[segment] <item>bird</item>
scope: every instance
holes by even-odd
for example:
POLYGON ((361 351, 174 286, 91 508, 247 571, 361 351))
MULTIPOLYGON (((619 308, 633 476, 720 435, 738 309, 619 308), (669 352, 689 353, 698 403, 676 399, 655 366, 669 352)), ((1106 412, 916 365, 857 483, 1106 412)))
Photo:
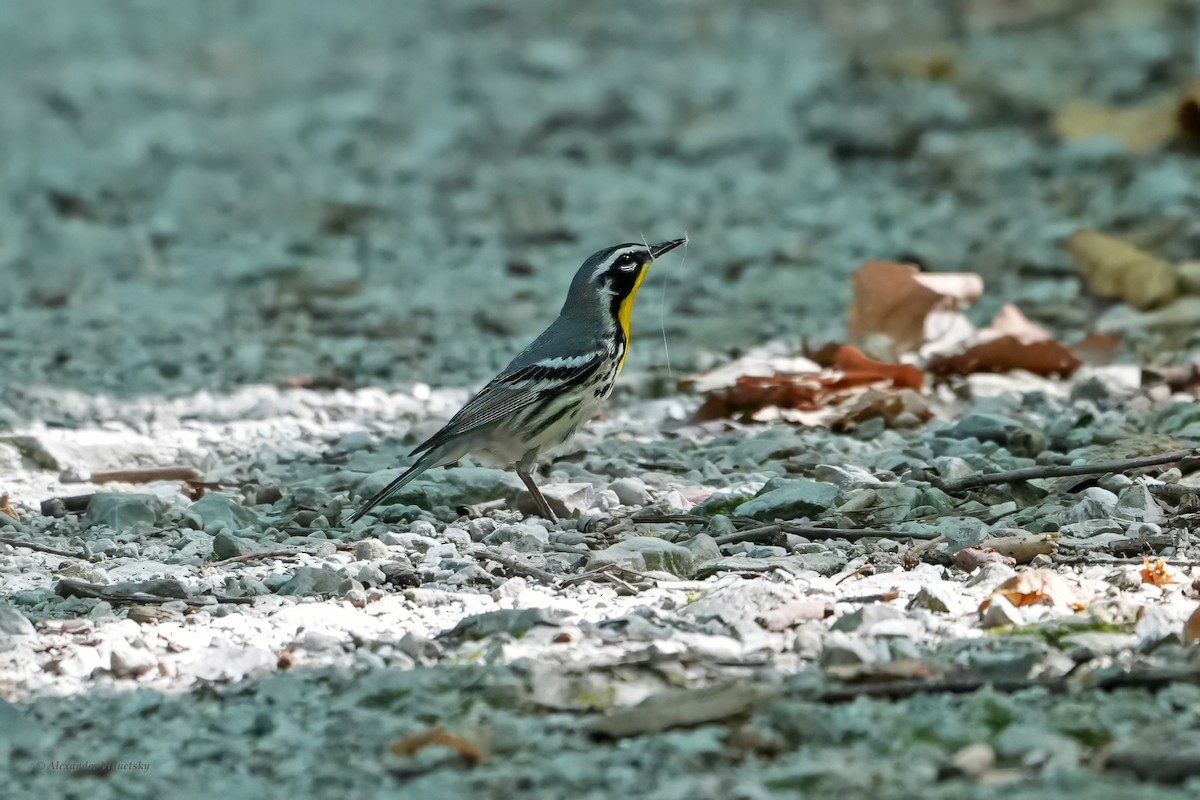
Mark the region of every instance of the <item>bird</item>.
POLYGON ((409 453, 419 458, 349 517, 353 524, 409 482, 430 469, 451 464, 468 454, 513 468, 529 492, 540 515, 551 522, 558 519, 531 476, 540 456, 570 440, 582 424, 594 416, 611 392, 628 354, 630 343, 630 317, 634 300, 652 262, 687 242, 686 237, 654 244, 622 243, 599 250, 586 259, 575 274, 562 307, 555 320, 455 414, 442 428, 409 453))

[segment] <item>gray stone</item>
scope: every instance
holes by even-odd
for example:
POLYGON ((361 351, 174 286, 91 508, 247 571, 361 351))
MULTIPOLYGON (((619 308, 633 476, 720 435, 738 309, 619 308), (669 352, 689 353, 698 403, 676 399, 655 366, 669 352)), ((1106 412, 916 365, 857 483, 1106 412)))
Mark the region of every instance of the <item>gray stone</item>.
POLYGON ((836 465, 823 464, 816 466, 813 472, 817 480, 834 484, 843 489, 847 489, 864 485, 872 485, 880 483, 880 480, 869 471, 861 467, 852 465, 836 465))
POLYGON ((291 578, 277 590, 276 594, 286 596, 331 595, 342 595, 354 588, 353 581, 332 570, 316 567, 301 567, 296 569, 291 578))
POLYGON ((1121 522, 1107 517, 1087 519, 1062 525, 1059 532, 1063 537, 1076 538, 1088 538, 1095 537, 1105 534, 1114 534, 1123 535, 1124 530, 1121 522))
POLYGON ((470 535, 467 531, 460 528, 452 527, 447 527, 440 533, 439 538, 444 541, 460 549, 467 547, 472 543, 472 539, 470 535))
POLYGON ((362 561, 372 561, 386 558, 389 554, 389 549, 383 542, 375 538, 366 538, 355 543, 354 548, 355 558, 362 561))
POLYGON ((220 560, 248 554, 257 551, 256 544, 246 539, 236 536, 227 530, 223 530, 213 537, 212 546, 213 554, 220 560))
POLYGON ((1009 600, 1001 595, 995 595, 990 599, 988 607, 981 617, 980 624, 985 629, 1000 627, 1022 625, 1024 621, 1019 609, 1012 604, 1009 600))
POLYGON ((550 542, 550 534, 543 525, 530 521, 526 521, 516 524, 499 526, 490 534, 484 537, 483 542, 489 545, 494 545, 506 544, 519 552, 542 552, 550 542))
POLYGON ((738 506, 735 510, 735 515, 764 520, 781 519, 792 519, 802 517, 818 517, 836 504, 841 490, 833 484, 807 480, 770 481, 761 493, 753 499, 738 506))
MULTIPOLYGON (((544 498, 555 515, 560 518, 574 518, 587 511, 595 505, 595 490, 591 484, 581 483, 547 483, 539 487, 544 498)), ((519 496, 516 504, 518 511, 527 516, 540 513, 529 491, 523 491, 519 496)))
POLYGON ((105 525, 117 531, 122 531, 137 527, 144 529, 155 525, 159 520, 166 507, 165 503, 154 495, 146 494, 97 493, 93 495, 83 516, 84 523, 90 526, 97 525, 105 525))
POLYGON ((874 494, 870 509, 870 521, 874 524, 887 524, 899 522, 909 517, 912 513, 913 508, 920 502, 922 491, 918 488, 901 484, 885 484, 871 490, 874 494))
POLYGON ((710 518, 706 526, 707 531, 713 538, 732 534, 736 532, 736 527, 731 519, 727 516, 723 514, 717 514, 710 518))
POLYGON ((755 493, 744 489, 719 489, 711 494, 693 508, 693 513, 708 516, 727 516, 734 513, 737 508, 753 498, 755 493))
MULTIPOLYGON (((413 505, 427 510, 442 507, 454 508, 499 499, 514 503, 525 489, 518 477, 509 471, 478 467, 459 467, 432 471, 408 484, 386 500, 387 505, 413 505)), ((398 471, 393 468, 372 473, 363 479, 356 489, 362 497, 371 497, 394 479, 398 471)))
POLYGON ((1010 418, 995 414, 981 413, 970 413, 960 419, 953 425, 939 432, 939 435, 956 439, 976 439, 982 442, 994 442, 1004 447, 1016 455, 1031 457, 1036 455, 1046 448, 1046 438, 1044 434, 1010 418))
POLYGON ((843 632, 856 632, 869 635, 873 632, 873 628, 883 623, 905 619, 906 615, 903 610, 892 605, 881 603, 872 603, 863 606, 838 618, 831 626, 831 630, 843 632))
POLYGON ((923 586, 909 603, 908 608, 922 608, 939 613, 944 613, 956 616, 963 614, 970 610, 971 605, 955 585, 939 581, 923 586))
POLYGON ((470 537, 473 542, 481 542, 491 533, 496 529, 497 523, 493 520, 489 518, 473 519, 467 523, 467 530, 470 537))
POLYGON ((932 465, 937 471, 939 477, 944 480, 957 480, 975 474, 976 470, 964 459, 956 456, 940 456, 932 459, 932 465))
POLYGON ((1086 489, 1081 493, 1079 501, 1063 515, 1065 523, 1080 522, 1087 520, 1109 520, 1118 514, 1117 510, 1118 496, 1112 493, 1095 485, 1086 489))
POLYGON ((466 617, 450 630, 440 635, 438 638, 479 639, 503 633, 518 638, 525 635, 529 630, 538 625, 559 626, 561 622, 547 610, 538 608, 502 609, 466 617))
POLYGON ((256 525, 259 519, 255 512, 236 503, 230 497, 214 492, 208 492, 189 507, 189 511, 201 519, 203 528, 214 533, 216 527, 237 530, 256 525))
POLYGON ((197 678, 210 681, 236 681, 273 671, 276 667, 278 660, 275 654, 269 649, 255 646, 239 647, 231 644, 222 644, 198 649, 193 651, 187 665, 197 678))
POLYGON ((152 671, 156 670, 158 664, 156 656, 147 649, 125 645, 119 645, 112 649, 110 660, 110 670, 117 678, 134 678, 152 671))
POLYGON ((31 636, 36 635, 36 630, 31 622, 18 610, 6 605, 0 605, 0 634, 11 636, 31 636))
POLYGON ((427 520, 418 520, 411 523, 409 529, 409 533, 434 542, 438 534, 438 527, 427 520))
POLYGON ((622 505, 631 506, 645 506, 649 501, 650 497, 648 488, 642 479, 635 477, 623 477, 609 483, 609 489, 613 491, 622 505))
POLYGON ((603 550, 595 551, 591 554, 588 564, 592 568, 610 564, 620 565, 638 571, 650 570, 667 572, 683 577, 690 576, 694 569, 696 561, 692 552, 685 547, 660 539, 645 536, 627 538, 603 550))
POLYGON ((829 635, 825 642, 820 655, 819 662, 822 667, 855 666, 885 662, 891 657, 885 642, 835 632, 829 635))
POLYGON ((706 533, 701 533, 682 543, 692 555, 695 564, 699 565, 722 557, 722 553, 714 538, 706 533))
POLYGON ((1145 484, 1137 483, 1120 491, 1117 504, 1117 514, 1123 518, 1150 523, 1161 523, 1165 517, 1163 511, 1145 484))

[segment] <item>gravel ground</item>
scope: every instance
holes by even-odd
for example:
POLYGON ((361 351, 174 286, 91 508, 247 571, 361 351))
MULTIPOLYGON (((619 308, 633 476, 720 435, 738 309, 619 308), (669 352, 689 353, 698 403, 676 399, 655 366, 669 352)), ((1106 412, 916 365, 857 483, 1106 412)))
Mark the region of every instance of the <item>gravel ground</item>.
POLYGON ((1065 144, 1051 132, 1052 114, 1069 101, 1132 104, 1188 85, 1200 62, 1195 5, 1182 2, 728 3, 232 2, 174 4, 16 0, 0 5, 0 357, 0 486, 20 519, 1 518, 0 568, 0 774, 10 797, 267 796, 587 797, 1194 797, 1200 788, 1200 650, 1180 640, 1196 602, 1200 468, 1195 460, 959 490, 954 480, 1007 469, 1128 460, 1194 447, 1200 433, 1195 397, 1153 372, 1200 361, 1197 328, 1129 331, 1117 362, 1053 381, 1022 374, 975 377, 928 391, 934 420, 904 431, 869 422, 852 432, 693 418, 700 401, 677 380, 771 341, 777 351, 844 338, 851 272, 866 259, 915 259, 932 270, 980 272, 988 283, 977 321, 1011 301, 1068 342, 1128 312, 1083 294, 1061 240, 1080 226, 1116 232, 1174 261, 1200 254, 1200 159, 1183 144, 1134 155, 1107 138, 1065 144), (559 524, 521 516, 528 502, 515 475, 470 464, 429 473, 361 523, 343 525, 338 514, 394 477, 406 454, 550 319, 578 262, 605 244, 689 233, 690 250, 656 265, 634 317, 638 339, 611 405, 542 475, 559 524), (1022 606, 994 593, 1021 570, 1048 602, 1022 606), (1172 584, 1144 581, 1142 552, 1166 559, 1172 584), (160 481, 105 472, 172 468, 160 481))

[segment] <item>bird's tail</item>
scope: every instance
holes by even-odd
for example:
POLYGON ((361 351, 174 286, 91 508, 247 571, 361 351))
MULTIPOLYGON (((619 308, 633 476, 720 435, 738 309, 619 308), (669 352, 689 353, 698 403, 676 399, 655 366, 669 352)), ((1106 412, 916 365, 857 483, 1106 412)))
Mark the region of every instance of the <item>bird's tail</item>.
POLYGON ((349 518, 350 523, 356 522, 371 510, 408 483, 436 464, 436 459, 431 457, 433 453, 426 453, 413 464, 370 499, 349 518))

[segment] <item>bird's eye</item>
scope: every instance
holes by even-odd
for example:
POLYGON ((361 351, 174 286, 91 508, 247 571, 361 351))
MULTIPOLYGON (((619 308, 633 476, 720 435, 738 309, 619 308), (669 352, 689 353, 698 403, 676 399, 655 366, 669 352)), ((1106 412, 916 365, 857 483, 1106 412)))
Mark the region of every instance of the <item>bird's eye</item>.
POLYGON ((624 253, 616 259, 615 265, 623 271, 630 271, 636 267, 637 263, 636 259, 632 253, 624 253))

